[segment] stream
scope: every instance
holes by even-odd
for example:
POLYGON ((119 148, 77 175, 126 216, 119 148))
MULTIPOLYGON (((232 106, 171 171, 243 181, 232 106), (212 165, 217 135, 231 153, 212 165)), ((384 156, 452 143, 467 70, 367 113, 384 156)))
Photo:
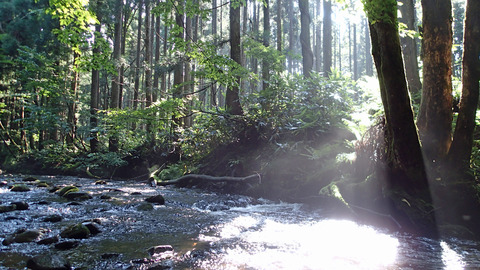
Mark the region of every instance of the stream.
POLYGON ((46 245, 31 242, 0 245, 0 269, 26 269, 27 260, 36 255, 57 254, 69 260, 73 269, 288 269, 475 269, 480 269, 480 242, 451 238, 440 241, 403 233, 395 233, 345 220, 326 219, 321 209, 312 210, 300 204, 283 203, 237 195, 221 194, 202 190, 172 187, 151 187, 144 182, 108 180, 103 184, 95 184, 95 180, 75 177, 55 176, 36 176, 39 180, 48 183, 50 187, 37 187, 34 182, 23 182, 24 177, 17 175, 0 175, 0 205, 7 206, 13 202, 26 201, 29 206, 27 210, 18 210, 0 213, 0 242, 19 229, 44 229, 41 238, 56 236, 67 226, 95 219, 101 232, 86 239, 81 239, 77 247, 65 250, 56 249, 54 244, 46 245), (75 185, 92 195, 91 199, 73 203, 55 193, 49 191, 52 186, 62 186, 75 185), (145 198, 160 194, 165 198, 165 205, 146 203, 145 198), (169 245, 174 249, 151 255, 147 250, 158 245, 169 245), (25 183, 31 190, 26 192, 10 192, 11 185, 25 183), (63 218, 58 222, 45 221, 45 216, 58 215, 63 218))

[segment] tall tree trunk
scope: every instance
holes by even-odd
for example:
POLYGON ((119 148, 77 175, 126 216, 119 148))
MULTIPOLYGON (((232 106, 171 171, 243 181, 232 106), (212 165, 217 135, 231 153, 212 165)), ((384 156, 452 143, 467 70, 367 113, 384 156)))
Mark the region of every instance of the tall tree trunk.
MULTIPOLYGON (((316 40, 315 45, 315 71, 320 72, 321 72, 322 58, 322 48, 321 44, 322 40, 321 36, 321 25, 322 27, 321 21, 317 18, 317 23, 315 37, 316 40)), ((321 8, 321 0, 316 0, 316 6, 317 8, 316 13, 318 17, 320 16, 321 8)))
MULTIPOLYGON (((100 75, 99 70, 100 67, 96 66, 92 70, 91 88, 90 97, 90 143, 90 152, 94 153, 98 152, 98 144, 99 144, 97 128, 98 124, 97 115, 98 109, 99 87, 100 80, 99 75, 100 75)), ((101 36, 101 16, 96 16, 99 22, 95 27, 95 39, 93 49, 93 56, 100 54, 99 40, 98 40, 101 36)))
POLYGON ((406 183, 395 183, 398 185, 415 189, 422 189, 428 187, 424 164, 409 97, 405 76, 398 31, 396 27, 396 3, 392 5, 390 1, 382 7, 387 8, 389 17, 393 21, 370 21, 370 33, 372 41, 372 52, 378 75, 380 86, 382 101, 385 111, 387 130, 388 136, 390 140, 387 144, 388 150, 388 160, 393 168, 403 170, 407 177, 401 180, 406 183))
POLYGON ((369 33, 368 20, 365 20, 365 65, 366 65, 365 70, 367 76, 373 76, 373 66, 371 52, 371 42, 369 38, 368 39, 369 33))
MULTIPOLYGON (((270 46, 270 36, 271 32, 270 23, 270 17, 269 13, 270 7, 269 0, 265 0, 264 6, 263 7, 264 19, 263 44, 266 48, 270 46)), ((268 62, 265 58, 262 62, 262 70, 263 90, 267 89, 269 84, 268 82, 269 80, 270 70, 270 66, 268 62)))
MULTIPOLYGON (((115 63, 117 67, 117 75, 112 80, 111 92, 110 97, 110 108, 114 110, 120 108, 120 103, 119 99, 120 97, 119 92, 120 86, 119 88, 121 73, 121 66, 120 62, 121 54, 121 41, 123 14, 122 15, 123 4, 123 0, 116 0, 115 12, 114 43, 113 56, 115 63)), ((118 135, 112 134, 109 139, 109 152, 118 152, 118 135)))
POLYGON ((452 8, 450 0, 422 0, 423 14, 423 88, 421 104, 417 121, 424 152, 425 155, 429 162, 437 162, 442 160, 446 155, 449 149, 451 142, 452 116, 452 26, 452 8))
POLYGON ((454 138, 448 155, 449 157, 450 167, 458 172, 465 174, 470 166, 470 158, 472 153, 473 139, 473 134, 475 127, 476 112, 479 96, 480 65, 480 61, 479 57, 480 53, 480 2, 477 0, 468 0, 467 3, 465 24, 464 39, 463 70, 462 80, 463 86, 458 117, 454 134, 454 138))
POLYGON ((308 0, 299 0, 299 6, 301 14, 301 27, 300 40, 302 49, 303 63, 303 73, 306 78, 310 78, 313 67, 313 53, 311 48, 310 35, 310 23, 309 4, 308 0))
POLYGON ((353 77, 355 81, 359 79, 358 68, 358 59, 357 40, 357 36, 356 25, 354 22, 353 27, 353 77))
POLYGON ((280 53, 282 50, 282 2, 281 0, 277 0, 276 13, 276 17, 277 29, 276 27, 277 33, 277 41, 276 39, 277 45, 277 49, 280 53))
MULTIPOLYGON (((218 22, 217 15, 217 0, 212 0, 212 33, 214 41, 214 44, 217 44, 217 39, 218 41, 217 34, 218 36, 217 25, 217 20, 218 22)), ((216 82, 213 82, 211 87, 210 98, 210 102, 211 106, 216 106, 217 104, 216 97, 217 89, 216 82)))
POLYGON ((160 50, 161 40, 160 42, 161 27, 160 20, 161 22, 160 16, 156 16, 154 32, 155 38, 155 57, 153 66, 154 68, 154 74, 153 89, 153 93, 152 98, 154 103, 155 102, 157 101, 160 94, 159 83, 160 77, 162 72, 156 67, 159 65, 160 57, 160 50))
MULTIPOLYGON (((70 92, 71 90, 70 97, 67 103, 67 115, 68 131, 66 135, 66 141, 68 145, 73 145, 75 137, 76 131, 76 106, 77 92, 79 77, 78 71, 75 68, 72 73, 70 92)), ((79 55, 76 51, 73 54, 73 67, 75 67, 79 55)))
POLYGON ((331 72, 332 64, 332 21, 331 17, 332 13, 332 5, 331 0, 324 0, 323 7, 324 14, 323 27, 323 76, 328 77, 331 72))
POLYGON ((150 0, 145 0, 145 34, 144 38, 145 54, 145 90, 146 100, 145 107, 150 107, 152 103, 152 46, 151 33, 152 29, 151 25, 150 6, 150 0))
MULTIPOLYGON (((184 76, 185 80, 184 91, 184 96, 188 99, 186 100, 191 100, 190 96, 193 91, 193 84, 191 72, 192 68, 190 59, 185 60, 185 72, 184 76)), ((191 47, 191 42, 193 34, 192 27, 192 19, 193 18, 188 15, 186 17, 185 31, 186 33, 185 37, 186 47, 187 54, 190 51, 191 47)), ((184 118, 184 125, 189 128, 192 124, 191 120, 192 120, 190 116, 188 116, 184 118)), ((191 102, 189 105, 193 105, 191 102)), ((187 112, 188 115, 191 112, 187 112)))
MULTIPOLYGON (((133 110, 137 110, 138 106, 140 86, 140 75, 141 65, 140 67, 141 59, 141 50, 142 24, 143 2, 142 0, 139 0, 138 7, 138 16, 137 25, 138 23, 137 30, 136 47, 135 70, 134 88, 133 99, 133 110)), ((136 122, 132 123, 132 129, 135 130, 136 128, 136 122)))
MULTIPOLYGON (((230 52, 231 58, 241 66, 241 49, 240 42, 241 44, 240 31, 240 8, 237 3, 231 2, 230 5, 230 52)), ((239 95, 239 91, 240 77, 235 77, 235 83, 227 88, 225 100, 225 107, 227 112, 236 115, 242 115, 243 111, 241 105, 239 95)))
POLYGON ((296 20, 295 19, 293 5, 293 0, 289 0, 287 1, 286 1, 288 6, 287 11, 288 9, 289 27, 289 45, 288 52, 289 50, 288 59, 288 67, 289 73, 293 73, 294 70, 293 67, 294 58, 293 60, 294 51, 295 31, 294 24, 296 20))
MULTIPOLYGON (((417 94, 422 90, 422 85, 420 80, 418 64, 417 56, 418 56, 417 52, 416 39, 406 34, 401 40, 403 50, 403 54, 405 69, 409 90, 411 94, 417 94)), ((414 1, 412 0, 404 0, 402 5, 399 6, 399 9, 402 15, 399 20, 401 22, 405 24, 408 28, 408 30, 416 30, 416 25, 414 1)))

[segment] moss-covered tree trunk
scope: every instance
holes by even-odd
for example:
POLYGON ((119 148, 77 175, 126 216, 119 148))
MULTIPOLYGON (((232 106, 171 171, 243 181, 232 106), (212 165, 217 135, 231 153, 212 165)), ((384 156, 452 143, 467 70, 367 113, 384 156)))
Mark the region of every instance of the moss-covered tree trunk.
POLYGON ((473 138, 473 133, 475 126, 476 111, 479 97, 480 63, 479 57, 480 53, 480 2, 477 0, 469 0, 467 3, 464 40, 463 71, 462 80, 463 84, 462 95, 459 108, 459 112, 455 130, 454 137, 449 153, 449 162, 450 167, 455 169, 461 173, 466 174, 470 164, 470 157, 472 152, 473 138))
POLYGON ((424 153, 428 163, 437 163, 444 159, 448 152, 451 142, 452 116, 452 9, 451 0, 422 0, 423 14, 423 88, 421 104, 418 117, 417 122, 424 153))

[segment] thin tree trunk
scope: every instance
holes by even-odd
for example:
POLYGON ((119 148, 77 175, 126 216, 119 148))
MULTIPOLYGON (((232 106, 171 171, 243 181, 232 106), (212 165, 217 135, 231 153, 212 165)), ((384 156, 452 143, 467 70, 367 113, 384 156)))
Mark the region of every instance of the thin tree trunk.
POLYGON ((282 2, 281 0, 277 0, 276 12, 277 12, 276 16, 277 16, 276 20, 277 26, 276 31, 277 29, 277 41, 276 39, 277 45, 277 49, 280 53, 282 50, 282 6, 282 2))
POLYGON ((308 0, 299 0, 299 6, 301 14, 301 27, 300 40, 302 49, 303 63, 303 74, 306 78, 310 78, 313 67, 313 54, 311 49, 310 36, 310 24, 309 5, 308 0))
MULTIPOLYGON (((141 50, 142 24, 143 2, 142 0, 139 0, 138 15, 137 25, 138 23, 137 31, 136 48, 135 71, 134 89, 133 100, 133 110, 137 110, 138 106, 139 95, 140 87, 140 73, 141 65, 140 67, 141 59, 141 50)), ((135 121, 132 125, 133 130, 137 129, 136 128, 136 124, 135 121)))
POLYGON ((463 70, 462 81, 463 84, 462 95, 460 102, 458 118, 456 124, 453 141, 449 153, 450 168, 460 173, 467 174, 470 163, 470 158, 472 153, 473 139, 473 135, 475 127, 476 112, 479 96, 480 65, 480 61, 479 57, 480 53, 480 2, 477 0, 467 0, 464 39, 463 70))
POLYGON ((354 75, 353 77, 355 81, 359 79, 358 68, 358 58, 357 41, 357 37, 356 24, 354 24, 353 27, 353 75, 354 75))
MULTIPOLYGON (((76 129, 76 106, 77 92, 79 76, 78 71, 75 69, 72 76, 71 83, 70 91, 71 96, 67 103, 67 115, 68 131, 66 135, 66 139, 67 145, 72 145, 75 139, 76 129)), ((75 66, 79 55, 78 53, 74 52, 73 55, 73 66, 75 66)))
MULTIPOLYGON (((315 36, 316 40, 315 44, 315 71, 320 72, 321 72, 322 62, 322 45, 321 47, 322 39, 322 34, 321 36, 322 30, 321 32, 322 26, 321 21, 317 18, 317 23, 315 36)), ((317 12, 317 16, 319 17, 320 16, 321 8, 321 0, 316 0, 317 12)))
POLYGON ((323 73, 324 77, 328 77, 331 72, 332 64, 332 21, 331 17, 332 9, 332 5, 331 0, 324 0, 323 10, 324 12, 323 29, 323 73))
MULTIPOLYGON (((97 127, 98 123, 97 116, 98 108, 99 86, 100 79, 99 76, 100 75, 99 70, 100 67, 96 66, 92 69, 91 89, 90 96, 90 152, 94 153, 98 152, 98 143, 99 145, 97 127)), ((94 43, 93 52, 94 56, 100 54, 99 40, 101 33, 101 16, 96 16, 99 22, 95 27, 95 34, 96 34, 94 43)))
MULTIPOLYGON (((113 57, 116 65, 117 65, 117 76, 113 77, 110 98, 110 108, 114 110, 120 108, 119 98, 120 98, 119 92, 120 86, 119 88, 121 73, 121 66, 120 62, 121 52, 121 45, 122 21, 123 21, 122 17, 123 1, 121 0, 117 0, 115 8, 115 25, 113 57)), ((118 152, 118 135, 112 134, 109 139, 109 152, 118 152)))
POLYGON ((371 52, 371 44, 369 36, 369 31, 368 22, 366 19, 364 24, 365 26, 365 72, 367 76, 373 76, 373 66, 371 52))
POLYGON ((160 16, 156 16, 154 32, 155 38, 155 57, 153 66, 154 70, 153 92, 152 97, 153 102, 157 102, 159 94, 160 93, 159 84, 161 73, 158 67, 160 59, 160 37, 161 31, 160 16))
MULTIPOLYGON (((214 44, 217 44, 218 37, 217 39, 218 32, 217 29, 217 20, 218 22, 217 15, 217 0, 212 0, 212 33, 214 41, 214 44)), ((216 84, 216 82, 213 82, 211 88, 210 99, 210 103, 212 107, 217 105, 216 96, 217 89, 216 84)))
POLYGON ((289 0, 285 2, 287 2, 288 6, 287 11, 288 9, 289 27, 289 47, 288 52, 289 50, 288 59, 288 67, 289 73, 293 73, 294 69, 293 68, 293 62, 294 48, 295 32, 294 27, 295 19, 293 7, 293 0, 289 0))
MULTIPOLYGON (((263 7, 264 19, 263 44, 266 48, 270 46, 270 36, 271 32, 270 23, 270 17, 269 13, 270 7, 269 0, 265 0, 264 6, 263 7)), ((262 62, 262 73, 263 87, 262 89, 264 90, 268 88, 269 83, 268 83, 270 75, 270 65, 267 60, 264 59, 262 62)))
MULTIPOLYGON (((406 34, 401 40, 403 50, 403 54, 405 69, 409 90, 412 95, 420 93, 422 86, 420 79, 419 72, 417 56, 418 56, 417 52, 416 39, 406 34)), ((416 31, 415 9, 413 0, 404 0, 402 5, 399 6, 399 9, 402 15, 399 21, 405 24, 408 28, 408 30, 412 30, 416 31)))

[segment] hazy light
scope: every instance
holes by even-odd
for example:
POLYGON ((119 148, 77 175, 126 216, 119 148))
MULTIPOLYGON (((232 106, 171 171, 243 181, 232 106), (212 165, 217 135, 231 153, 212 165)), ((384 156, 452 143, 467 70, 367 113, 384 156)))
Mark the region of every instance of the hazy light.
MULTIPOLYGON (((369 227, 361 226, 349 221, 329 220, 299 224, 286 224, 271 220, 253 216, 241 216, 220 228, 218 241, 233 241, 232 246, 223 251, 215 261, 205 262, 207 268, 235 269, 387 269, 395 263, 397 255, 398 240, 390 236, 380 233, 369 227), (234 239, 243 239, 240 242, 234 239)), ((205 240, 215 241, 213 237, 205 237, 205 240)))
POLYGON ((445 269, 452 270, 460 269, 464 269, 465 265, 465 263, 463 260, 462 256, 457 253, 452 249, 448 246, 448 244, 443 241, 440 244, 442 248, 442 260, 445 266, 445 269))

